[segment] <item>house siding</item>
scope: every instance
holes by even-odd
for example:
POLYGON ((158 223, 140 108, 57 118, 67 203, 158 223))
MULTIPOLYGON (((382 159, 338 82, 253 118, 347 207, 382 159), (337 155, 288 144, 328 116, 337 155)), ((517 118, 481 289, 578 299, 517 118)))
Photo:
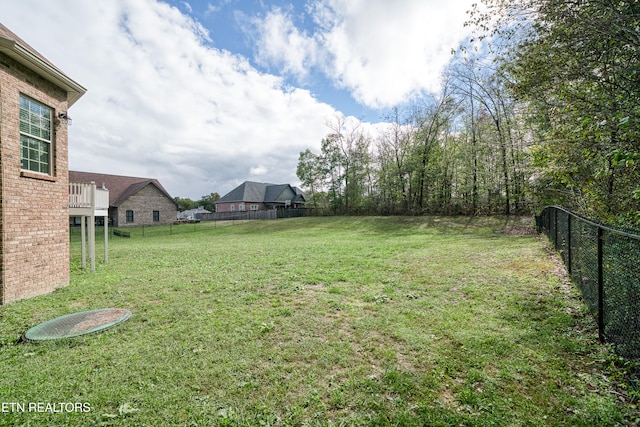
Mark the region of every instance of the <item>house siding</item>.
POLYGON ((0 303, 4 304, 21 299, 48 293, 69 283, 68 190, 68 137, 67 126, 54 120, 52 136, 52 145, 54 152, 51 177, 42 177, 37 174, 21 172, 20 162, 19 97, 23 94, 53 109, 54 116, 68 107, 66 92, 36 74, 4 54, 0 53, 0 255, 0 303))
POLYGON ((153 185, 149 184, 120 204, 117 209, 117 225, 120 227, 129 226, 152 225, 167 225, 176 221, 177 217, 177 208, 176 204, 157 188, 153 185), (134 222, 126 222, 126 210, 132 210, 134 215, 134 222), (160 221, 156 222, 153 221, 153 211, 159 211, 160 215, 160 221))

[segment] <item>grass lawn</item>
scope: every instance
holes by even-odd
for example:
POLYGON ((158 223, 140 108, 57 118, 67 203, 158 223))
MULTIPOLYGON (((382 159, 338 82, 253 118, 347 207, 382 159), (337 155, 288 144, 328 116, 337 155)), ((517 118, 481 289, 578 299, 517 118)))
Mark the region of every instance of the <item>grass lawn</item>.
POLYGON ((611 350, 597 342, 596 322, 586 312, 575 289, 562 277, 562 270, 542 237, 518 233, 522 221, 493 218, 453 218, 341 217, 257 221, 226 226, 201 223, 198 232, 110 239, 110 263, 99 263, 95 274, 80 269, 78 236, 72 236, 72 284, 52 294, 0 307, 0 403, 85 403, 86 412, 23 412, 4 404, 0 425, 156 426, 353 425, 464 426, 612 425, 633 423, 634 406, 621 381, 624 372, 611 350), (23 332, 41 322, 73 312, 107 307, 127 308, 133 313, 128 321, 101 333, 39 344, 16 343, 23 332))

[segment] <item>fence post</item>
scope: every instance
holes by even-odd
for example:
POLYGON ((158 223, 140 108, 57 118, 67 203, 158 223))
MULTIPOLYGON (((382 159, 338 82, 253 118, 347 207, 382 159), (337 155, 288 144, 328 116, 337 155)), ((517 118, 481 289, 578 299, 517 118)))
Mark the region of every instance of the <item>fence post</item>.
POLYGON ((598 269, 598 318, 599 340, 603 343, 605 339, 604 334, 604 300, 603 277, 603 237, 604 235, 602 227, 598 227, 597 238, 597 247, 598 269))
POLYGON ((570 277, 571 276, 572 270, 572 256, 571 254, 572 250, 571 246, 572 220, 572 215, 568 213, 567 216, 567 271, 570 277))
POLYGON ((554 246, 556 250, 559 250, 558 243, 558 209, 554 207, 553 211, 554 221, 554 236, 553 238, 554 242, 554 246))

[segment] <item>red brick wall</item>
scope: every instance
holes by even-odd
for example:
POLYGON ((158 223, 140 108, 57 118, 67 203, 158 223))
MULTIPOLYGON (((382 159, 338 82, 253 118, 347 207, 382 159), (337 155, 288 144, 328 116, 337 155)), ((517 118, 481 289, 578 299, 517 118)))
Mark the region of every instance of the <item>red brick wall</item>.
POLYGON ((53 116, 67 109, 66 93, 0 52, 0 270, 0 303, 6 303, 50 292, 69 283, 68 188, 68 139, 67 125, 54 121, 53 144, 54 155, 52 177, 32 173, 22 173, 20 166, 19 95, 23 94, 53 109, 53 116))
MULTIPOLYGON (((216 212, 232 212, 231 205, 235 206, 233 212, 239 212, 239 206, 241 202, 234 202, 232 203, 222 202, 216 204, 216 212)), ((266 210, 264 203, 254 202, 245 202, 245 207, 244 212, 251 212, 251 205, 257 205, 259 210, 266 210)))

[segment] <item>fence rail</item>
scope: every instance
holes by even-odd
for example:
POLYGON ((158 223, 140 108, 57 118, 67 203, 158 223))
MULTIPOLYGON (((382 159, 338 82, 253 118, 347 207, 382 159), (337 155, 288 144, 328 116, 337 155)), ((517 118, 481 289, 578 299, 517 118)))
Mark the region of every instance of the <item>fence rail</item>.
POLYGON ((546 234, 561 255, 571 278, 581 291, 584 299, 592 314, 598 318, 599 337, 602 342, 608 342, 614 345, 618 354, 630 359, 640 359, 640 235, 627 232, 595 222, 558 206, 548 206, 536 219, 538 231, 546 234))

